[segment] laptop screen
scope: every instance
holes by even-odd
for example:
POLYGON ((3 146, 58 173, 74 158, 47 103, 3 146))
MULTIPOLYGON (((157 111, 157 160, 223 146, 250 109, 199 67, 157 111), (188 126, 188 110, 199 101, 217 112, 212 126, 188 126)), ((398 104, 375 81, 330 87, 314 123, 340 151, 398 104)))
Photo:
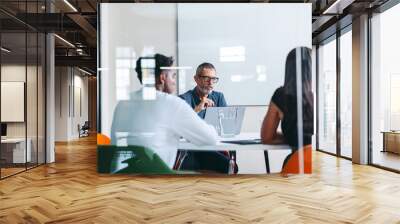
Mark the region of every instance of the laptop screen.
POLYGON ((207 108, 204 120, 209 124, 214 126, 220 136, 232 136, 240 134, 241 129, 245 111, 245 107, 235 106, 230 106, 228 107, 211 107, 207 108))

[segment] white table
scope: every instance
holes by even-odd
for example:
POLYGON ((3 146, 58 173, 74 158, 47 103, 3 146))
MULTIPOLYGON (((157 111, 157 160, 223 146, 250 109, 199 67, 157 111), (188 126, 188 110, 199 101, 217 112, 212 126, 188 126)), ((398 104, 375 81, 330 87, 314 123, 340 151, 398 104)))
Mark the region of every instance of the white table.
POLYGON ((223 141, 241 140, 245 140, 260 139, 260 133, 242 133, 234 137, 226 138, 221 138, 220 136, 216 145, 207 145, 199 146, 192 143, 188 142, 184 139, 179 142, 178 149, 190 150, 199 151, 220 151, 227 150, 231 151, 254 150, 287 150, 291 147, 287 145, 278 145, 258 144, 254 144, 242 145, 238 144, 226 143, 220 142, 223 141))
POLYGON ((290 146, 286 145, 278 145, 256 144, 251 144, 245 145, 228 143, 220 142, 223 141, 241 140, 245 140, 260 139, 260 133, 241 133, 241 134, 233 137, 227 138, 221 138, 220 136, 216 145, 207 145, 199 146, 189 142, 183 139, 179 142, 178 149, 182 150, 195 151, 227 151, 225 150, 233 151, 237 151, 237 153, 248 151, 250 150, 255 151, 255 150, 262 151, 264 155, 265 169, 267 173, 270 173, 269 161, 268 150, 291 150, 290 146))
POLYGON ((30 162, 31 160, 31 145, 32 143, 30 138, 24 139, 26 138, 8 138, 4 139, 1 139, 1 144, 8 147, 9 146, 13 146, 12 151, 13 151, 12 155, 13 159, 12 158, 12 163, 21 163, 30 162), (26 150, 25 152, 25 145, 27 145, 26 150), (27 144, 24 143, 28 142, 27 143, 27 144))

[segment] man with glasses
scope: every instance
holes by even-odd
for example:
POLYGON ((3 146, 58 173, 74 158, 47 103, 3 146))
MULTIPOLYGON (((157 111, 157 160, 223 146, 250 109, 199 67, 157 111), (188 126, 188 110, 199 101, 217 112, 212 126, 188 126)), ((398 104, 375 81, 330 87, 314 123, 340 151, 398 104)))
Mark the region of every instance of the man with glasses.
POLYGON ((205 115, 205 109, 208 107, 212 107, 214 106, 219 107, 223 107, 227 106, 223 93, 215 91, 213 91, 215 85, 219 79, 216 75, 216 70, 214 66, 210 63, 205 62, 201 64, 197 67, 196 72, 194 79, 197 85, 194 89, 190 90, 183 94, 179 96, 189 104, 200 117, 204 119, 205 115))
MULTIPOLYGON (((219 79, 216 75, 216 68, 210 63, 204 62, 197 67, 194 79, 197 84, 195 88, 179 96, 189 104, 200 117, 204 119, 207 106, 208 107, 223 107, 227 106, 223 93, 215 91, 213 91, 215 85, 219 79)), ((224 151, 214 151, 204 152, 188 151, 181 165, 181 169, 196 170, 209 170, 221 173, 228 173, 229 169, 229 162, 230 160, 229 153, 224 151)), ((237 172, 237 167, 234 168, 237 172)))

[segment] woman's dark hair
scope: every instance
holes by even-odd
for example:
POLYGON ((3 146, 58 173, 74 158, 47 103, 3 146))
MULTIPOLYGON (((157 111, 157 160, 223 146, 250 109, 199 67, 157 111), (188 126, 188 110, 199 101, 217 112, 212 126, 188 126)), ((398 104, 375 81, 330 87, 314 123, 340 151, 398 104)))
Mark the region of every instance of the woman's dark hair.
POLYGON ((283 108, 284 117, 282 123, 282 130, 286 140, 290 139, 293 141, 288 144, 297 147, 299 146, 298 139, 298 132, 297 121, 298 117, 297 108, 297 75, 301 75, 302 111, 303 119, 302 117, 303 125, 303 145, 311 144, 311 137, 314 131, 313 116, 313 107, 314 107, 311 76, 312 76, 311 55, 311 49, 304 47, 300 47, 292 50, 289 53, 286 60, 285 79, 283 89, 285 104, 285 108, 283 108), (297 74, 297 56, 299 56, 301 70, 301 74, 297 74))
MULTIPOLYGON (((157 81, 162 71, 161 67, 167 67, 172 66, 174 59, 173 61, 173 57, 168 57, 161 54, 156 54, 154 55, 155 63, 155 77, 157 81)), ((136 62, 136 66, 135 70, 137 73, 138 78, 140 82, 141 84, 142 82, 142 70, 141 61, 144 59, 149 59, 154 57, 140 57, 136 62)))

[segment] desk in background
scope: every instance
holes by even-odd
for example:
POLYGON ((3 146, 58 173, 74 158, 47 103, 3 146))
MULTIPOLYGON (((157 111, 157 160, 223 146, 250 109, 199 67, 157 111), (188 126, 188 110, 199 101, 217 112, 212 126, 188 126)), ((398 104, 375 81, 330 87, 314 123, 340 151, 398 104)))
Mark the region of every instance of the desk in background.
POLYGON ((384 134, 383 135, 383 152, 390 152, 400 154, 400 131, 385 131, 380 133, 384 134))
POLYGON ((21 163, 30 162, 31 160, 31 147, 32 143, 30 138, 28 138, 25 142, 25 138, 8 138, 4 139, 1 139, 1 159, 5 161, 4 163, 10 164, 11 163, 18 164, 16 163, 21 163), (25 151, 25 147, 27 141, 26 154, 25 151))
POLYGON ((206 146, 199 146, 189 142, 185 141, 180 141, 178 148, 181 149, 197 151, 223 151, 229 149, 229 151, 255 150, 287 150, 291 147, 287 145, 276 145, 256 144, 252 144, 244 145, 228 143, 224 143, 221 141, 227 141, 246 140, 259 139, 260 137, 259 133, 242 133, 236 136, 228 138, 219 138, 216 145, 206 146))

